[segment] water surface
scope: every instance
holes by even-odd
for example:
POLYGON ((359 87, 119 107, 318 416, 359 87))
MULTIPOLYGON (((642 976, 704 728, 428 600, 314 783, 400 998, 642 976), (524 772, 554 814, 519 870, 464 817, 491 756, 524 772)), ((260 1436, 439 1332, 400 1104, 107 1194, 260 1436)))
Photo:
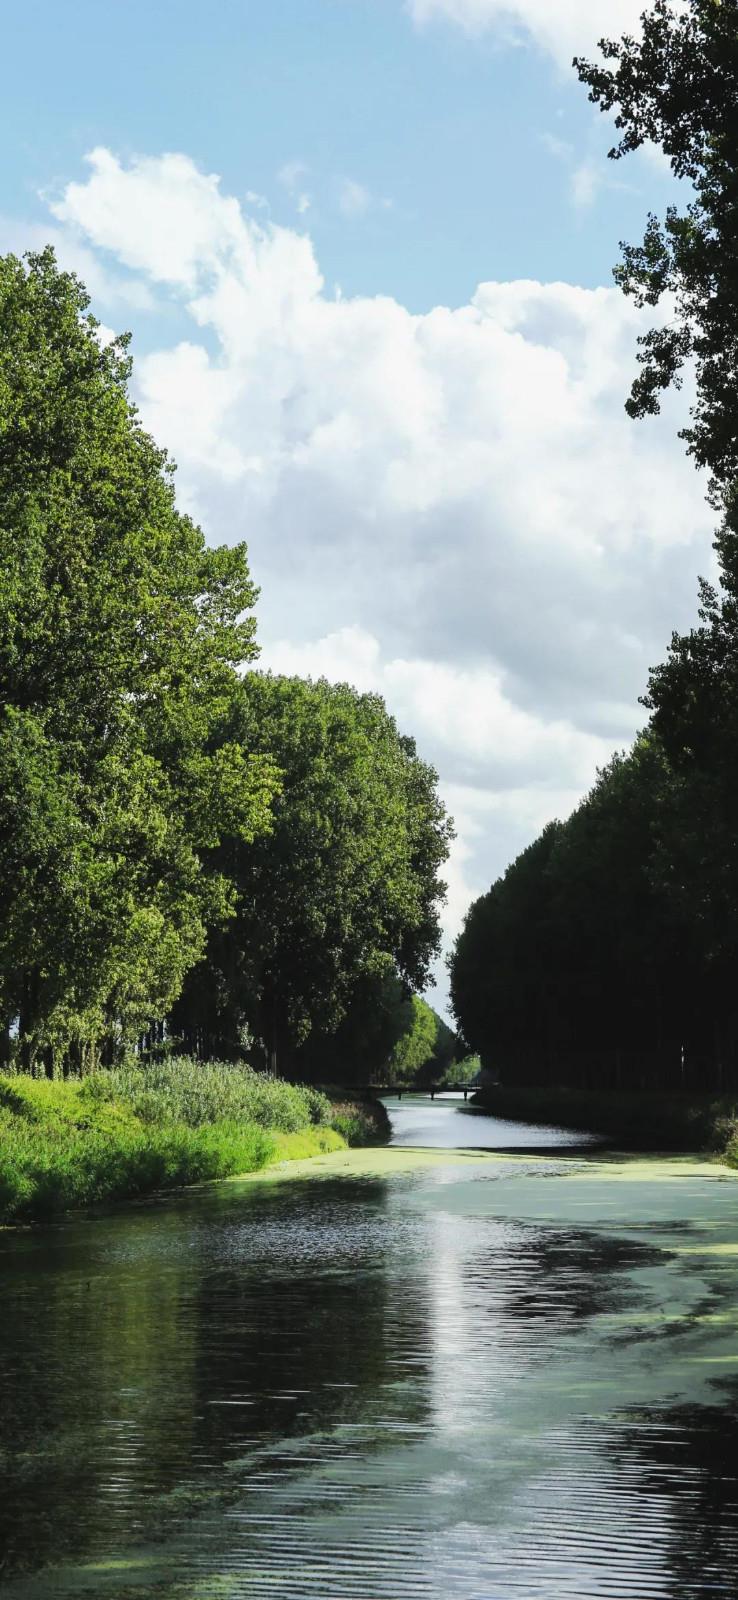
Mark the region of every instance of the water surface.
POLYGON ((249 1596, 285 1600, 554 1600, 606 1595, 615 1600, 738 1596, 738 1185, 723 1169, 682 1160, 625 1162, 585 1150, 571 1154, 567 1135, 533 1133, 467 1115, 449 1103, 391 1103, 397 1149, 321 1158, 287 1177, 229 1183, 96 1219, 0 1235, 0 1506, 1 1592, 12 1600, 52 1596, 188 1600, 249 1596))

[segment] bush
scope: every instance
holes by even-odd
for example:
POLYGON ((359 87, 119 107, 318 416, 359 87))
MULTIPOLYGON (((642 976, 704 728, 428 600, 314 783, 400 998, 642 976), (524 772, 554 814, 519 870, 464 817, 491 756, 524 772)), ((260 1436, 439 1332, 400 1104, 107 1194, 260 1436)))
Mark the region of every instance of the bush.
POLYGON ((0 1219, 48 1218, 70 1209, 257 1170, 276 1154, 276 1135, 307 1133, 315 1127, 329 1129, 332 1112, 329 1100, 315 1090, 299 1088, 239 1066, 216 1063, 205 1065, 185 1058, 147 1067, 134 1064, 77 1081, 57 1082, 21 1076, 0 1078, 0 1219))
POLYGON ((192 1127, 223 1121, 250 1123, 284 1132, 296 1132, 313 1124, 327 1126, 331 1121, 331 1107, 328 1098, 312 1088, 294 1085, 241 1064, 218 1062, 204 1063, 186 1056, 145 1065, 131 1063, 83 1080, 82 1095, 99 1103, 101 1099, 120 1101, 129 1106, 144 1123, 158 1125, 180 1122, 192 1127))
POLYGON ((382 1144, 388 1141, 391 1128, 389 1116, 382 1102, 370 1099, 365 1101, 338 1102, 333 1104, 332 1126, 346 1141, 352 1147, 382 1144))
POLYGON ((160 1064, 130 1064, 79 1080, 60 1082, 22 1076, 0 1077, 0 1220, 44 1219, 68 1210, 257 1170, 278 1155, 288 1159, 352 1145, 381 1142, 387 1135, 387 1115, 378 1103, 333 1105, 327 1096, 310 1087, 296 1086, 243 1066, 174 1058, 160 1064))
POLYGON ((223 1121, 194 1128, 181 1123, 163 1127, 143 1124, 124 1109, 116 1127, 110 1113, 120 1109, 103 1102, 103 1117, 97 1125, 85 1105, 85 1085, 50 1084, 49 1113, 39 1112, 36 1094, 25 1095, 25 1087, 14 1097, 19 1110, 10 1110, 7 1104, 7 1085, 0 1080, 0 1218, 48 1218, 71 1208, 82 1207, 255 1170, 266 1164, 275 1152, 275 1142, 267 1130, 252 1125, 223 1121))

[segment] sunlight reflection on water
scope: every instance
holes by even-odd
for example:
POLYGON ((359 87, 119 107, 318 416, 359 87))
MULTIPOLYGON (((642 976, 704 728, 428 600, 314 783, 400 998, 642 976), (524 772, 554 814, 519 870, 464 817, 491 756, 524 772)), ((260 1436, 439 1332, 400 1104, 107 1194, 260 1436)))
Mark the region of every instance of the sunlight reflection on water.
MULTIPOLYGON (((324 1162, 319 1180, 221 1186, 106 1218, 0 1236, 3 1316, 0 1320, 0 1535, 5 1562, 0 1590, 12 1600, 93 1595, 118 1600, 223 1600, 223 1596, 334 1600, 577 1600, 596 1595, 618 1600, 704 1600, 738 1593, 738 1485, 736 1478, 738 1255, 738 1186, 689 1163, 618 1164, 563 1150, 538 1130, 550 1153, 420 1164, 387 1154, 381 1174, 345 1175, 324 1162)), ((471 1130, 457 1145, 495 1147, 502 1129, 449 1107, 405 1101, 391 1108, 398 1143, 446 1142, 449 1126, 471 1130)))

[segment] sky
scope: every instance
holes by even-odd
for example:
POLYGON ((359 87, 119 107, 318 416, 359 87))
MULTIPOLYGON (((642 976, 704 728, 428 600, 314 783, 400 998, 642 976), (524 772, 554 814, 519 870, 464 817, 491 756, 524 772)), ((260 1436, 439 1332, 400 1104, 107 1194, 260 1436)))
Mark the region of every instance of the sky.
POLYGON ((688 392, 668 400, 659 419, 634 424, 623 412, 644 319, 611 281, 620 239, 640 240, 648 210, 662 211, 676 188, 657 150, 608 163, 613 127, 590 104, 570 65, 573 53, 594 54, 599 35, 637 31, 641 0, 218 0, 133 0, 101 7, 98 0, 29 0, 4 15, 4 90, 0 106, 0 249, 20 253, 49 241, 86 282, 103 329, 132 331, 135 398, 146 424, 177 461, 178 498, 213 542, 247 540, 256 583, 262 665, 375 689, 439 774, 442 792, 457 822, 443 932, 448 949, 470 904, 552 817, 568 815, 614 750, 626 747, 646 716, 638 700, 673 631, 695 620, 698 574, 712 572, 711 521, 702 483, 676 436, 689 408, 688 392))

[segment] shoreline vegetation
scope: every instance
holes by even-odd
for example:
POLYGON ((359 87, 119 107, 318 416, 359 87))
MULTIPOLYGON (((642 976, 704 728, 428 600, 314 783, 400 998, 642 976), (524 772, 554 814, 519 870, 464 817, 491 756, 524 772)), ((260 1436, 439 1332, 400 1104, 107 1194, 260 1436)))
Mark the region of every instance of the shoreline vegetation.
POLYGON ((573 59, 579 80, 617 131, 608 159, 619 162, 649 143, 662 151, 675 178, 688 180, 687 203, 648 208, 642 242, 622 242, 613 278, 630 303, 654 320, 639 333, 636 370, 624 408, 631 419, 656 417, 666 396, 690 373, 690 405, 679 434, 696 466, 707 471, 707 501, 716 515, 714 581, 698 580, 696 615, 687 627, 683 616, 660 662, 650 668, 640 702, 647 716, 630 749, 616 751, 579 805, 561 819, 552 819, 468 911, 450 962, 452 1009, 465 1042, 505 1084, 484 1102, 522 1116, 586 1125, 638 1148, 707 1145, 738 1164, 738 1010, 734 983, 738 950, 736 814, 738 791, 738 418, 736 94, 738 79, 737 0, 689 0, 684 6, 653 0, 634 32, 609 40, 596 60, 573 59))
POLYGON ((72 1080, 46 1080, 21 1074, 0 1076, 0 1224, 53 1220, 67 1213, 260 1170, 270 1164, 385 1142, 390 1124, 381 1104, 347 1097, 337 1101, 318 1090, 227 1063, 203 1063, 190 1058, 175 1058, 143 1067, 135 1063, 72 1080))
POLYGON ((710 1152, 731 1167, 738 1168, 738 1092, 722 1095, 699 1095, 687 1092, 586 1090, 560 1086, 515 1086, 499 1084, 479 1087, 471 1105, 496 1117, 539 1125, 553 1125, 601 1135, 608 1140, 616 1140, 624 1150, 683 1153, 710 1152))

